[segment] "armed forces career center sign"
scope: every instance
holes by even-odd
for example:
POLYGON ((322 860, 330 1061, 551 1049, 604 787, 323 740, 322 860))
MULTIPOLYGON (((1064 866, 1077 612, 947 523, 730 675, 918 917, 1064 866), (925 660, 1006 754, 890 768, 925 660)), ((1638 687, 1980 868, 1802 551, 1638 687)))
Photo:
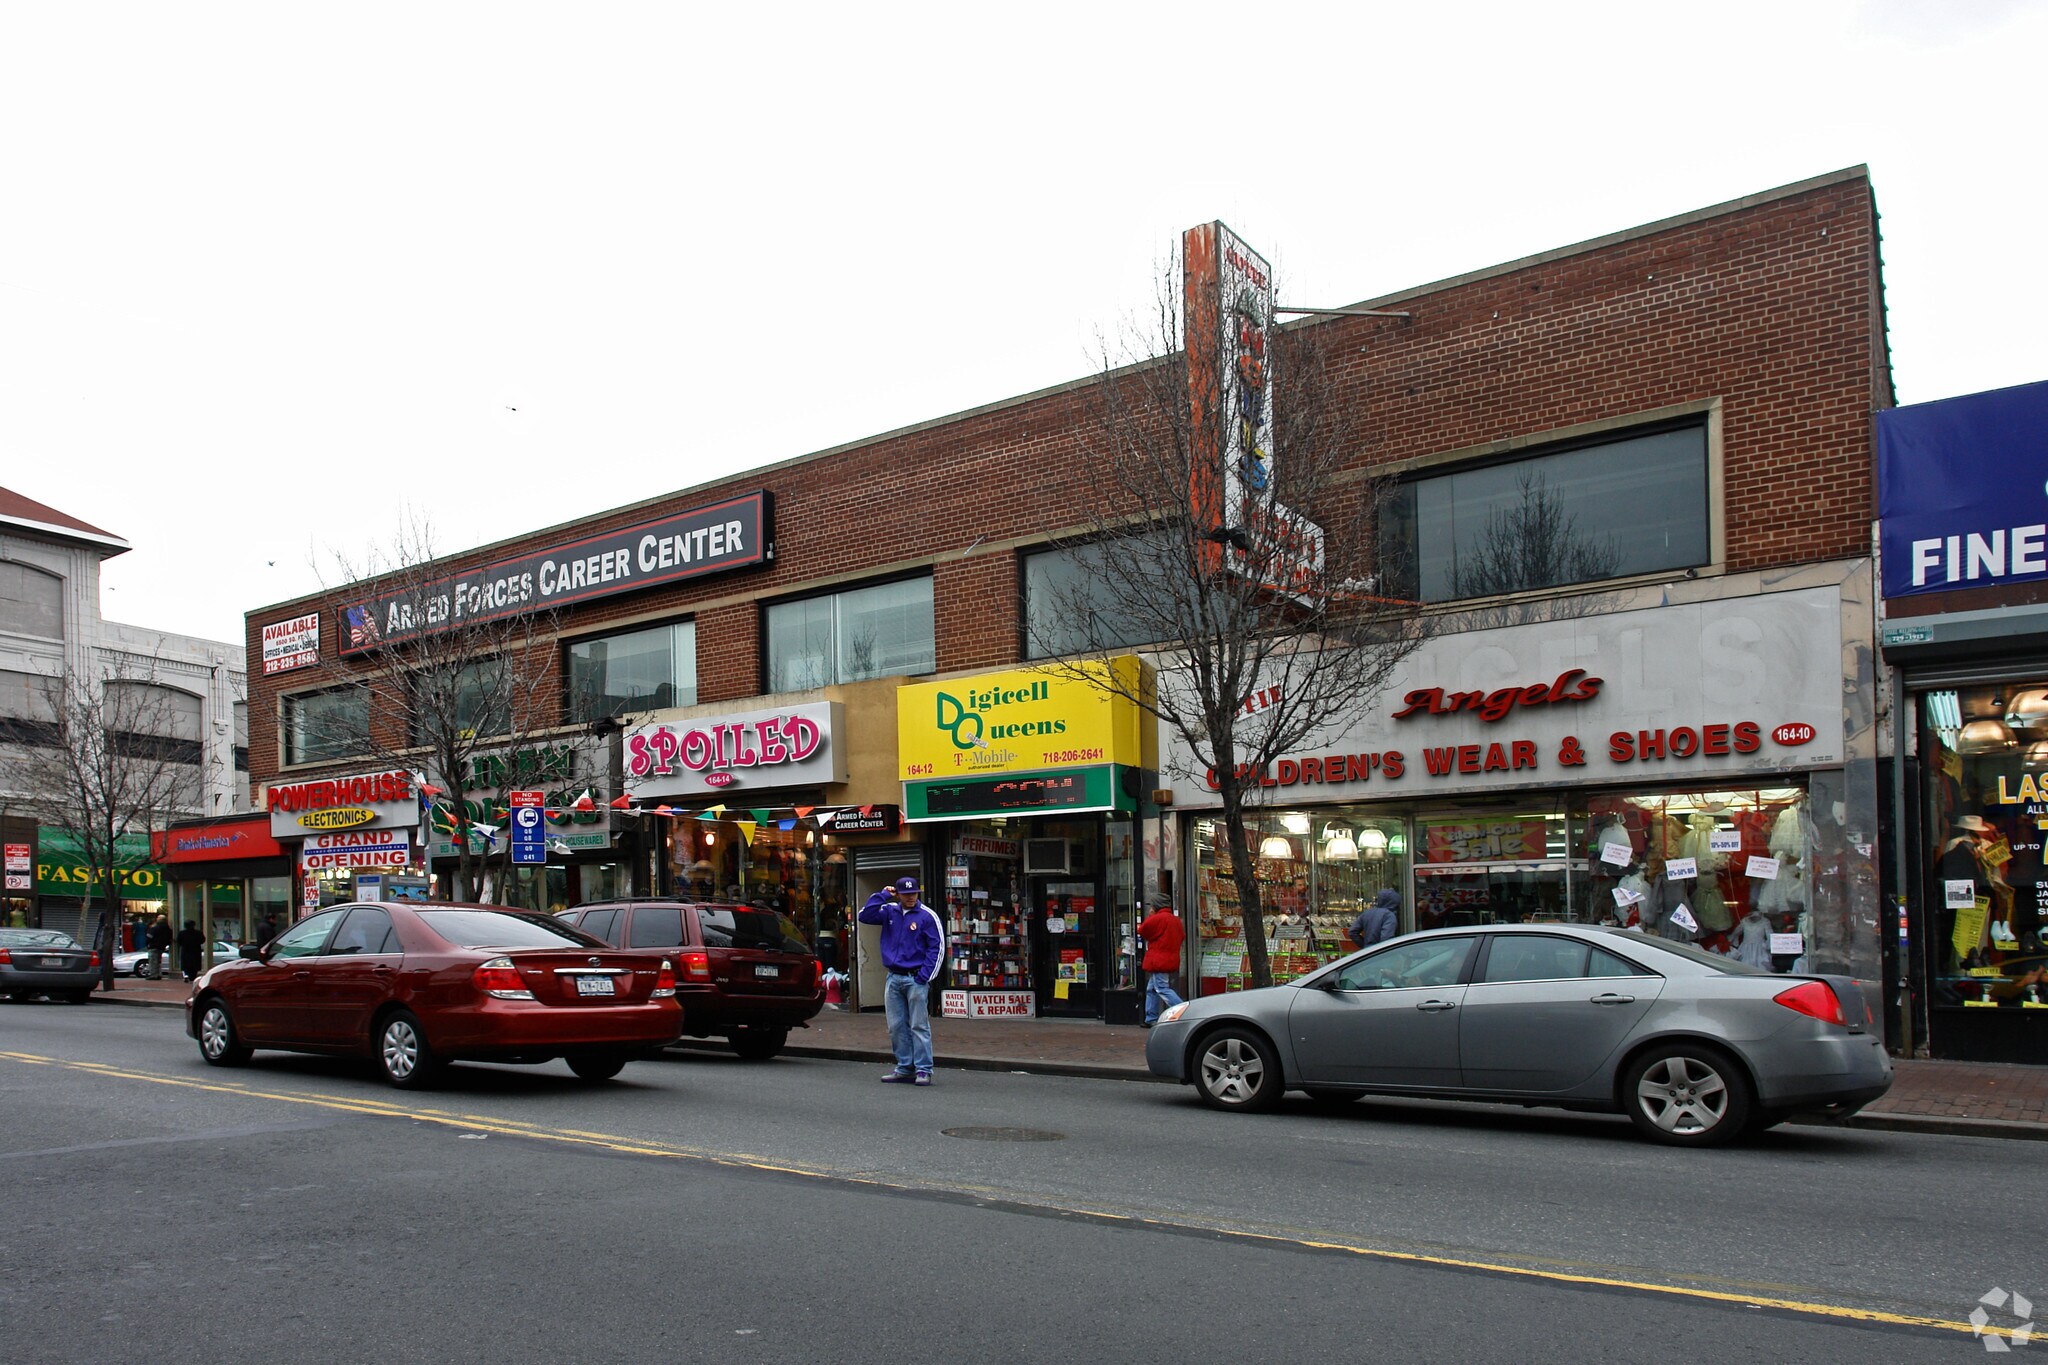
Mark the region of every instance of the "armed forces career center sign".
POLYGON ((508 559, 434 581, 423 590, 386 594, 346 608, 341 626, 340 653, 346 656, 464 624, 548 609, 769 562, 773 559, 771 496, 764 490, 740 497, 508 559))

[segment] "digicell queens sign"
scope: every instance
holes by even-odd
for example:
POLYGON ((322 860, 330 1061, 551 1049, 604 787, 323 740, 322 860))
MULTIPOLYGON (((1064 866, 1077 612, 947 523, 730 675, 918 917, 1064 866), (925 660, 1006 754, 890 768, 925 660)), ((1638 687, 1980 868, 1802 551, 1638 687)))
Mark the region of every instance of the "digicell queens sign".
POLYGON ((773 558, 770 494, 759 492, 509 559, 439 579, 419 590, 387 593, 345 609, 339 651, 344 657, 465 623, 512 616, 770 562, 773 558))

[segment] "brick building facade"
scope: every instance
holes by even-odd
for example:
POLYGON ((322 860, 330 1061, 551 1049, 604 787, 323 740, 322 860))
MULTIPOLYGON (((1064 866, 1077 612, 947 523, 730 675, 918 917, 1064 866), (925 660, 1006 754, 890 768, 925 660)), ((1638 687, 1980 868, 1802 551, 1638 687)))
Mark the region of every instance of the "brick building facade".
MULTIPOLYGON (((1747 778, 1750 790, 1785 788, 1830 806, 1829 856, 1869 859, 1876 821, 1876 730, 1870 618, 1871 412, 1892 403, 1873 190, 1859 167, 1370 301, 1364 307, 1409 312, 1408 320, 1338 316, 1294 325, 1316 329, 1357 437, 1359 466, 1415 481, 1667 428, 1692 433, 1704 455, 1698 553, 1607 581, 1515 596, 1524 631, 1570 630, 1559 622, 1807 593, 1841 621, 1825 648, 1846 698, 1823 763, 1786 752, 1775 776, 1747 778)), ((455 572, 760 489, 773 499, 774 559, 767 565, 593 600, 563 614, 564 641, 684 620, 694 623, 696 711, 762 706, 773 692, 763 604, 890 580, 929 578, 935 677, 1014 667, 1024 662, 1022 560, 1032 548, 1083 523, 1091 483, 1082 446, 1095 379, 1086 379, 860 440, 568 524, 524 533, 444 561, 455 572)), ((263 626, 320 610, 319 662, 270 676, 250 669, 250 762, 254 786, 351 769, 347 761, 288 765, 281 750, 288 700, 347 680, 356 666, 338 658, 334 611, 310 598, 248 613, 251 660, 261 657, 263 626)), ((1857 870, 1834 925, 1808 930, 1809 948, 1866 976, 1879 972, 1875 884, 1857 870)), ((1598 812, 1575 793, 1591 776, 1548 772, 1555 841, 1577 842, 1598 812)), ((1195 887, 1205 871, 1192 827, 1169 822, 1151 835, 1156 855, 1195 887)), ((888 763, 825 795, 865 803, 899 799, 888 763)), ((1736 770, 1706 763, 1669 779, 1727 785, 1736 770)), ((1601 532, 1626 544, 1637 508, 1616 505, 1601 532)), ((1407 802, 1402 842, 1426 837, 1417 795, 1389 792, 1407 802)), ((564 649, 552 640, 537 647, 536 662, 560 672, 564 649)), ((1461 903, 1476 914, 1487 889, 1466 878, 1461 903)), ((1398 874, 1414 901, 1424 888, 1412 865, 1398 874)), ((1486 797, 1520 801, 1533 777, 1486 797)), ((1775 722, 1762 695, 1755 715, 1729 718, 1775 722)), ((1457 621, 1443 646, 1451 649, 1471 622, 1457 621)))

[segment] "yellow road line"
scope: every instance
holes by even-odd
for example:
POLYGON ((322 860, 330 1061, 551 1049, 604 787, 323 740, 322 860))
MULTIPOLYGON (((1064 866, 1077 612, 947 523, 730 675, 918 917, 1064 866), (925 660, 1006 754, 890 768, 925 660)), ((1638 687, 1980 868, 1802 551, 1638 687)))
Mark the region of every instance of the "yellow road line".
POLYGON ((1302 1237, 1285 1236, 1193 1221, 1171 1221, 1026 1199, 984 1187, 949 1185, 919 1186, 823 1168, 796 1166, 746 1154, 725 1153, 591 1132, 367 1099, 359 1100, 263 1090, 125 1070, 103 1063, 60 1059, 0 1050, 0 1059, 24 1064, 56 1066, 98 1076, 272 1100, 370 1116, 406 1118, 455 1128, 639 1155, 708 1162, 725 1166, 905 1192, 939 1191, 971 1194, 1097 1220, 1211 1233, 1236 1240, 1344 1253, 1364 1258, 1510 1276, 1550 1283, 1618 1289, 1669 1297, 1770 1309, 1821 1318, 2010 1338, 2009 1330, 1994 1327, 1976 1328, 1970 1322, 1784 1298, 1744 1294, 1302 1237))

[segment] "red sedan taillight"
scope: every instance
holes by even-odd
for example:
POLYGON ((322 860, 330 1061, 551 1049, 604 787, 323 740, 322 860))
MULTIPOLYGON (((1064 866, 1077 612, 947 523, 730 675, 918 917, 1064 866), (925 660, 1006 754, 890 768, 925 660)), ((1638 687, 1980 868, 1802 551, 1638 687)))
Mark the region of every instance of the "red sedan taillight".
POLYGON ((667 960, 663 960, 660 967, 655 988, 652 993, 652 998, 670 998, 676 995, 676 978, 673 964, 667 960))
POLYGON ((1787 1008, 1831 1024, 1846 1027, 1848 1023, 1840 1002, 1832 989, 1825 982, 1811 981, 1789 988, 1773 997, 1775 1002, 1787 1008))
POLYGON ((501 957, 482 963, 474 971, 472 981, 478 990, 493 998, 531 1000, 535 998, 509 958, 501 957))
POLYGON ((703 951, 687 951, 680 954, 683 979, 695 982, 708 982, 712 980, 708 953, 703 951))
POLYGON ((0 965, 4 965, 11 964, 11 954, 9 950, 4 948, 0 948, 0 965))
POLYGON ((96 970, 100 964, 99 954, 95 951, 90 955, 89 967, 96 970))
POLYGON ((814 958, 811 965, 811 976, 809 989, 814 992, 819 988, 823 973, 822 961, 814 958))

